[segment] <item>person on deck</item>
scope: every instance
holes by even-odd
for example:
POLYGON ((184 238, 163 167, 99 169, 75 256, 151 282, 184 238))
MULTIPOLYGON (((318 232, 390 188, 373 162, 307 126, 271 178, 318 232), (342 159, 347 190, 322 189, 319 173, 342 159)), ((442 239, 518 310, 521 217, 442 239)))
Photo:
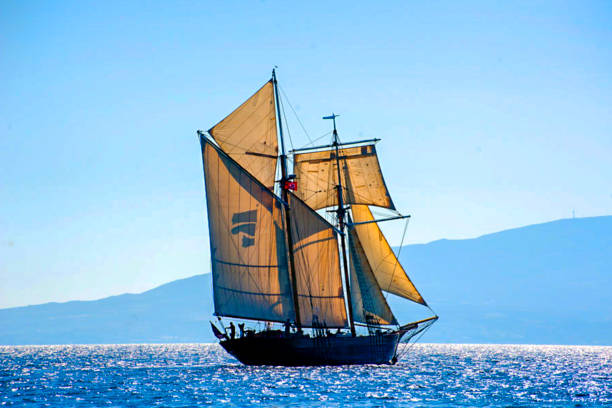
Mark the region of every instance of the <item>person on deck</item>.
POLYGON ((288 318, 285 323, 285 335, 289 335, 291 331, 291 322, 288 318))
POLYGON ((236 330, 235 326, 233 322, 230 322, 230 338, 233 339, 235 338, 236 330))

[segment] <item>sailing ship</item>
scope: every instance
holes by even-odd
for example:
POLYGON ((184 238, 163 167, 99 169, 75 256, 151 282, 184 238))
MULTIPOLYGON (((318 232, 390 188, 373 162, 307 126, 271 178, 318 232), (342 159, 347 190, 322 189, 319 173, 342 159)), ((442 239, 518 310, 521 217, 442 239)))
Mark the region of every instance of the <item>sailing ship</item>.
POLYGON ((336 128, 336 114, 323 118, 334 120, 330 144, 286 151, 276 74, 273 70, 271 79, 234 111, 206 132, 198 131, 202 154, 209 228, 215 314, 218 322, 210 322, 214 333, 226 351, 246 365, 277 365, 286 366, 396 363, 398 356, 398 344, 423 332, 438 318, 436 314, 426 319, 400 325, 388 304, 384 292, 429 307, 406 273, 378 226, 379 222, 408 218, 396 211, 384 181, 375 147, 378 139, 340 142, 336 128), (394 212, 392 217, 375 219, 369 206, 384 208, 394 212), (238 334, 233 319, 240 319, 238 334), (293 168, 289 169, 289 156, 292 156, 293 168), (228 327, 222 318, 231 320, 228 327))

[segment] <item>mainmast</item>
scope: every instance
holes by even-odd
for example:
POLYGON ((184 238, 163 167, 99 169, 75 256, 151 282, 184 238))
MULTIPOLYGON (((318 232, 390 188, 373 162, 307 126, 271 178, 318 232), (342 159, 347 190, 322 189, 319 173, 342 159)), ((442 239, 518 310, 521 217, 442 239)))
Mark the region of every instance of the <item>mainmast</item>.
POLYGON ((354 338, 356 335, 355 326, 353 316, 353 311, 351 293, 349 282, 349 273, 346 250, 346 245, 345 220, 346 210, 344 206, 340 166, 338 133, 337 132, 335 118, 340 115, 331 114, 333 115, 324 117, 322 119, 333 119, 333 141, 332 145, 335 149, 335 153, 337 173, 338 184, 336 185, 338 205, 337 212, 338 222, 340 233, 341 247, 343 264, 346 294, 347 294, 348 312, 351 333, 354 338))
MULTIPOLYGON (((288 190, 287 181, 289 180, 287 172, 287 157, 285 149, 283 133, 282 120, 280 110, 280 103, 278 93, 278 86, 274 68, 272 72, 272 77, 274 89, 275 102, 281 149, 280 161, 281 167, 281 179, 280 183, 282 200, 288 204, 288 190)), ((292 231, 289 205, 285 204, 285 216, 289 258, 289 265, 295 314, 295 323, 298 331, 301 331, 301 323, 297 285, 297 279, 295 271, 295 265, 293 247, 292 231)))

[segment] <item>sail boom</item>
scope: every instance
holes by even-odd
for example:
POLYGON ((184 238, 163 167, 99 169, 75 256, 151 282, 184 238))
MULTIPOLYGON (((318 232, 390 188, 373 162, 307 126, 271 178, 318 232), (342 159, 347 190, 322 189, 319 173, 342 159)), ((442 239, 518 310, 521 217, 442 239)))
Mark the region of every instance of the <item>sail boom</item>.
POLYGON ((439 318, 440 317, 436 315, 431 317, 423 319, 413 322, 402 325, 402 327, 409 325, 417 325, 428 322, 434 320, 438 320, 439 318))
POLYGON ((398 327, 398 324, 369 324, 358 322, 357 321, 353 324, 355 324, 355 326, 370 328, 374 327, 375 328, 381 328, 391 330, 391 328, 395 328, 398 327))
POLYGON ((395 220, 402 219, 410 218, 412 216, 410 215, 399 215, 401 216, 396 216, 383 219, 373 220, 369 221, 365 221, 354 223, 347 224, 351 227, 359 225, 369 224, 374 223, 378 223, 395 220))
MULTIPOLYGON (((213 315, 217 317, 236 319, 252 321, 259 322, 267 322, 280 323, 284 324, 288 321, 277 319, 261 319, 228 314, 222 314, 214 312, 213 311, 213 315)), ((324 328, 334 329, 341 328, 346 328, 346 325, 333 325, 326 324, 324 328)), ((303 328, 321 328, 321 325, 304 324, 300 326, 303 328)))
POLYGON ((249 155, 263 157, 267 158, 278 159, 278 157, 279 156, 262 153, 247 151, 245 151, 244 155, 249 155))
MULTIPOLYGON (((327 144, 329 145, 324 145, 294 149, 289 151, 289 153, 294 153, 310 151, 322 149, 326 149, 335 150, 335 144, 327 144)), ((373 139, 368 139, 350 142, 342 143, 340 142, 336 145, 341 146, 350 146, 359 144, 376 143, 382 139, 375 138, 373 139)), ((326 150, 321 150, 324 151, 326 150)))
POLYGON ((285 323, 286 319, 285 320, 279 319, 264 319, 248 317, 244 317, 239 315, 225 314, 221 314, 216 312, 212 314, 217 317, 220 317, 236 319, 254 321, 266 322, 285 323))

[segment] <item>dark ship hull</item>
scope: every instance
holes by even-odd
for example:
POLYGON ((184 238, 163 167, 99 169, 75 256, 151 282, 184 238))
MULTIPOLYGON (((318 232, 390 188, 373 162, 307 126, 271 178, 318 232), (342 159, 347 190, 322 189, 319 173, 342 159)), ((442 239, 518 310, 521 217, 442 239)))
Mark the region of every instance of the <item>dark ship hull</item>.
POLYGON ((331 336, 311 337, 300 335, 280 336, 252 336, 220 341, 222 347, 241 362, 247 365, 306 366, 365 364, 391 364, 395 362, 395 356, 400 336, 398 332, 396 332, 366 336, 331 336))

